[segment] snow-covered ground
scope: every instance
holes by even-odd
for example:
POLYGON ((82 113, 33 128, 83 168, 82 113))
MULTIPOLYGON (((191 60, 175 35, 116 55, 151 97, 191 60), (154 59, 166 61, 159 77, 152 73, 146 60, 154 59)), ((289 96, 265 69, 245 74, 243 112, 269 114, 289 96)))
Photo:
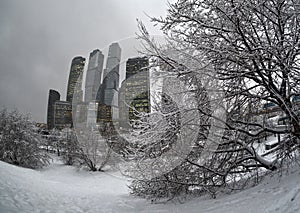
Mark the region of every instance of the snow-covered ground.
POLYGON ((283 213, 300 212, 300 168, 294 168, 287 176, 280 178, 276 175, 266 177, 262 183, 255 187, 234 194, 218 196, 217 199, 211 199, 207 197, 188 199, 184 203, 174 202, 169 202, 165 204, 151 204, 149 201, 131 196, 126 186, 127 181, 117 173, 108 173, 80 171, 73 167, 64 165, 60 162, 56 161, 46 168, 42 170, 34 170, 17 167, 0 161, 0 213, 21 212, 93 212, 97 213, 106 212, 191 212, 199 213, 236 212, 253 212, 257 213, 266 212, 276 212, 283 213))

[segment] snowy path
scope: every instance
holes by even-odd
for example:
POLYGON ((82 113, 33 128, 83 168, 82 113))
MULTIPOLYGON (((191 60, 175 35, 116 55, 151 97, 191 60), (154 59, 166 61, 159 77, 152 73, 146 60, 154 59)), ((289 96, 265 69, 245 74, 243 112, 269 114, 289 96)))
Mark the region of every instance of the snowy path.
POLYGON ((195 198, 182 204, 170 202, 166 204, 150 204, 148 201, 130 196, 126 186, 126 180, 118 177, 118 173, 106 173, 79 171, 72 167, 63 165, 59 162, 55 162, 45 169, 38 171, 13 166, 0 161, 0 213, 41 212, 105 212, 201 212, 205 213, 228 212, 280 212, 288 213, 295 212, 300 212, 300 168, 279 181, 278 176, 274 176, 272 179, 268 178, 258 186, 235 194, 219 196, 217 199, 195 198))

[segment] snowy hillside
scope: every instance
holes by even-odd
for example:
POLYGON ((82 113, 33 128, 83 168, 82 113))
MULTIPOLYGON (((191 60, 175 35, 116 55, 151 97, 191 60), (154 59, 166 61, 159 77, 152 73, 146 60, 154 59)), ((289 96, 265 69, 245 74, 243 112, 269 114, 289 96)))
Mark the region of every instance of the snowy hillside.
POLYGON ((182 204, 178 202, 169 202, 165 204, 152 204, 148 201, 138 198, 132 197, 129 193, 126 186, 127 181, 117 173, 109 173, 78 171, 76 168, 64 165, 59 162, 54 162, 47 168, 39 171, 17 167, 0 161, 0 213, 21 212, 125 212, 202 212, 206 213, 229 212, 280 212, 288 213, 295 212, 300 212, 300 168, 295 169, 288 175, 280 179, 277 175, 271 177, 267 177, 260 185, 244 191, 229 195, 218 196, 217 199, 201 198, 196 198, 186 201, 182 204))

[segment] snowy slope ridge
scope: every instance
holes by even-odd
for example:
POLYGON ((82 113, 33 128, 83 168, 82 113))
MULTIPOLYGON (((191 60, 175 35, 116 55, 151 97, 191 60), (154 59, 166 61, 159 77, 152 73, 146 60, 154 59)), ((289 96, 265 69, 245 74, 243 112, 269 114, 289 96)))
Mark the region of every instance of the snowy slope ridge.
POLYGON ((116 173, 107 173, 79 171, 73 167, 63 165, 59 162, 55 162, 45 169, 39 171, 17 167, 0 161, 0 213, 21 212, 125 212, 201 212, 205 213, 228 212, 253 212, 257 213, 264 212, 276 212, 283 213, 300 212, 300 169, 296 168, 286 176, 280 179, 277 175, 270 177, 266 177, 264 181, 257 186, 235 194, 219 196, 217 199, 199 198, 195 198, 185 202, 183 204, 171 202, 164 204, 150 204, 148 201, 130 196, 126 187, 127 181, 123 179, 116 173))

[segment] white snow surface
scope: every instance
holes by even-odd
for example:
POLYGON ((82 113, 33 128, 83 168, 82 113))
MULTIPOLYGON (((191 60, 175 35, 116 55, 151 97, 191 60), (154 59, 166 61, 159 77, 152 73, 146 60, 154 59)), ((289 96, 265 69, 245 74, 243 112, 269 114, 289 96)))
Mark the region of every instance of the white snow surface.
POLYGON ((58 161, 54 161, 51 165, 44 169, 40 170, 32 170, 11 165, 0 161, 0 213, 7 213, 38 212, 86 212, 100 213, 107 212, 178 212, 183 213, 188 212, 207 213, 228 212, 232 213, 247 212, 259 213, 263 212, 296 213, 300 212, 300 170, 297 166, 287 174, 280 178, 277 174, 265 177, 262 183, 254 187, 232 194, 226 194, 220 195, 215 199, 204 197, 193 198, 186 200, 182 203, 178 202, 170 202, 158 204, 151 204, 149 201, 130 195, 126 185, 129 182, 117 172, 88 172, 83 170, 79 170, 74 167, 64 165, 58 161))

